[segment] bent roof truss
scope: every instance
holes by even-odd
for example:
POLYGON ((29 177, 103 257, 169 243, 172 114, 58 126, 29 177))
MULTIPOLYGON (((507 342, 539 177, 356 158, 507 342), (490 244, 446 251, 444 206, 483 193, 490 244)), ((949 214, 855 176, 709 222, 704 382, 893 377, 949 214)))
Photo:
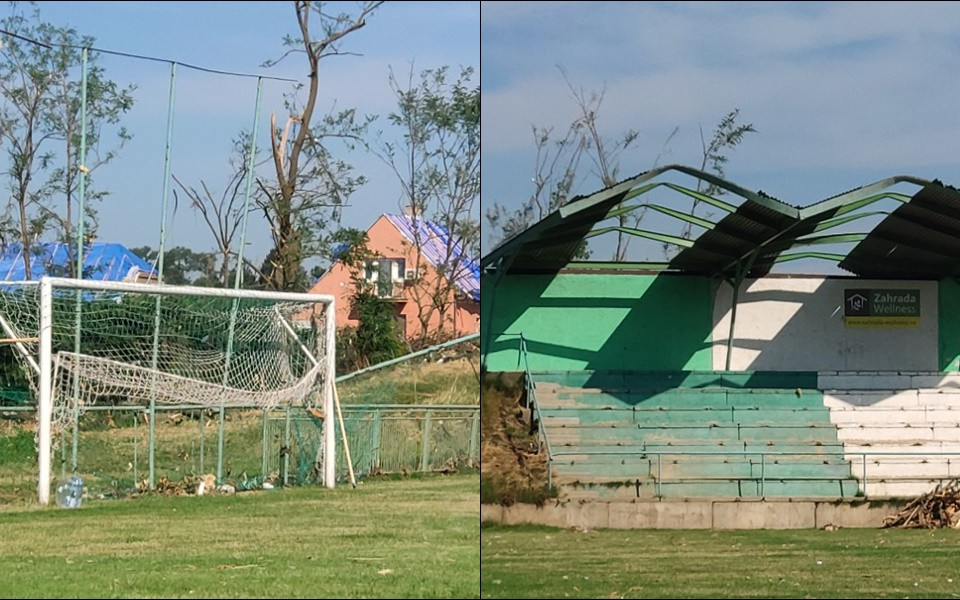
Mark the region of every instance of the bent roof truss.
POLYGON ((638 268, 689 273, 733 279, 765 276, 775 264, 805 258, 816 258, 837 261, 840 267, 858 276, 874 278, 912 278, 935 279, 960 275, 960 192, 941 183, 908 176, 891 177, 833 197, 804 208, 795 207, 760 192, 754 192, 709 173, 676 164, 651 170, 595 193, 575 199, 521 233, 503 243, 480 261, 484 272, 548 272, 570 267, 617 268, 638 268), (615 230, 682 248, 668 263, 584 263, 574 259, 584 239, 615 230), (598 222, 641 209, 653 210, 667 217, 702 228, 700 236, 690 239, 658 231, 618 226, 593 229, 598 222), (652 202, 632 202, 662 185, 719 209, 724 215, 714 222, 652 202), (674 183, 652 181, 667 171, 677 171, 706 182, 740 198, 739 206, 674 183), (864 218, 886 215, 871 231, 864 233, 836 233, 837 228, 864 218), (820 246, 841 243, 857 243, 847 254, 819 251, 820 246), (904 181, 922 187, 913 197, 888 189, 904 181), (901 203, 891 212, 868 210, 874 203, 890 198, 901 203))

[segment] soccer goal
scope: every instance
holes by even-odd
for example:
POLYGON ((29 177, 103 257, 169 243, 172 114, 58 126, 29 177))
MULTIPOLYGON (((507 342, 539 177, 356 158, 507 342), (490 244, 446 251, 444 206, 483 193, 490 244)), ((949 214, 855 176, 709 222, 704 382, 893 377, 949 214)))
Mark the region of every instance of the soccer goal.
MULTIPOLYGON (((41 504, 50 503, 52 431, 75 427, 84 410, 98 403, 137 403, 152 408, 163 403, 219 409, 221 453, 224 409, 236 407, 269 410, 281 405, 319 406, 324 416, 334 415, 335 340, 334 297, 324 295, 66 279, 45 277, 37 283, 5 284, 0 289, 0 326, 20 357, 37 390, 39 419, 38 446, 39 470, 38 494, 41 504)), ((323 417, 322 478, 325 486, 333 488, 336 456, 334 418, 323 417)), ((150 418, 151 440, 155 418, 150 418)))

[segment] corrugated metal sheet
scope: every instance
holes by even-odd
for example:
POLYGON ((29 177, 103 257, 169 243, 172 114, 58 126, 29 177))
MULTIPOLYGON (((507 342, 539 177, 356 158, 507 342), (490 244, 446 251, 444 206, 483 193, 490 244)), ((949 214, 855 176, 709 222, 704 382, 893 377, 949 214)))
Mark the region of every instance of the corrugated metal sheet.
POLYGON ((821 257, 840 261, 839 266, 861 277, 931 279, 960 277, 960 190, 913 176, 893 176, 840 194, 804 208, 794 207, 762 193, 748 190, 694 169, 672 165, 644 173, 587 196, 579 197, 500 245, 481 260, 481 265, 491 273, 556 272, 569 264, 589 231, 608 216, 607 212, 653 178, 671 169, 714 183, 741 198, 742 202, 700 235, 665 266, 672 271, 733 278, 749 263, 748 277, 761 277, 769 273, 784 252, 793 249, 860 241, 845 254, 826 253, 821 257), (884 212, 866 208, 883 199, 894 199, 903 203, 868 232, 854 232, 833 229, 855 220, 884 212), (901 182, 921 187, 913 197, 890 189, 901 182))
POLYGON ((405 215, 386 214, 385 217, 413 244, 419 243, 422 255, 434 266, 439 266, 451 259, 457 262, 456 275, 453 282, 462 292, 475 301, 480 301, 480 270, 479 263, 465 253, 461 245, 452 239, 450 234, 446 228, 434 222, 413 219, 405 215))
POLYGON ((960 275, 960 190, 934 182, 925 186, 906 203, 899 206, 872 229, 864 240, 855 246, 839 264, 841 268, 862 277, 900 279, 938 279, 960 275))
POLYGON ((805 234, 814 226, 802 226, 795 209, 783 203, 776 209, 746 199, 735 211, 725 216, 710 230, 706 231, 695 240, 693 246, 682 251, 670 262, 670 268, 692 273, 707 275, 719 274, 733 278, 740 264, 747 261, 756 248, 762 248, 752 265, 749 276, 758 277, 769 273, 777 256, 793 244, 798 236, 805 234))
MULTIPOLYGON (((129 277, 132 281, 138 271, 153 272, 153 265, 137 256, 121 244, 94 242, 85 248, 83 266, 85 279, 112 281, 121 281, 129 277)), ((36 280, 45 275, 72 276, 68 271, 70 252, 75 252, 75 247, 69 248, 67 244, 59 243, 45 243, 37 245, 28 252, 32 279, 36 280)), ((0 281, 22 281, 27 277, 22 246, 14 243, 0 257, 0 281)))

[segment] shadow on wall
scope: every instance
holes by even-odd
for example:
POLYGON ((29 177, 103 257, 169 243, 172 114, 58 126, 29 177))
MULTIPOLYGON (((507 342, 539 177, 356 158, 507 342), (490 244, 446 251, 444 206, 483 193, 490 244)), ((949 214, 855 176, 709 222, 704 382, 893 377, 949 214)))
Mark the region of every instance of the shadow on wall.
MULTIPOLYGON (((483 342, 489 371, 522 371, 517 333, 525 335, 531 369, 537 371, 721 371, 726 367, 731 289, 725 282, 717 286, 710 279, 686 275, 621 273, 560 273, 549 275, 508 275, 497 285, 494 311, 484 306, 484 332, 492 332, 483 342)), ((960 286, 930 281, 871 281, 848 277, 794 277, 770 277, 746 281, 740 295, 730 369, 736 371, 808 372, 813 371, 955 371, 960 347, 960 321, 953 327, 950 318, 939 318, 940 305, 951 306, 950 299, 960 295, 960 286), (921 318, 911 327, 849 327, 843 316, 844 289, 915 289, 920 295, 921 318)))
MULTIPOLYGON (((938 286, 936 281, 873 281, 847 277, 830 277, 786 278, 768 277, 756 280, 747 280, 741 290, 733 338, 731 370, 742 371, 937 371, 941 368, 939 343, 938 286), (850 326, 844 319, 844 289, 883 290, 912 290, 919 294, 921 316, 911 325, 900 328, 888 325, 850 326)), ((714 309, 713 352, 713 369, 724 369, 726 361, 732 291, 725 282, 717 292, 714 309)))
POLYGON ((517 333, 526 338, 531 370, 604 371, 617 370, 664 371, 711 370, 712 283, 708 278, 671 275, 576 273, 559 273, 548 275, 507 275, 497 285, 494 310, 490 313, 492 338, 487 346, 487 368, 491 371, 523 370, 519 358, 517 333))

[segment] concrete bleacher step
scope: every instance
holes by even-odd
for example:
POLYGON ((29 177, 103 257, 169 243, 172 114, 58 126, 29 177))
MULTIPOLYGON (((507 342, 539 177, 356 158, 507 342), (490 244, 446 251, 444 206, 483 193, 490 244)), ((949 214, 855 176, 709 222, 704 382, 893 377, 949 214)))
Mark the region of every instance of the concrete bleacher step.
POLYGON ((658 484, 650 480, 629 480, 593 483, 580 481, 564 485, 560 494, 561 499, 578 500, 626 501, 638 499, 671 498, 852 498, 859 494, 858 482, 854 479, 768 479, 763 481, 748 479, 689 480, 674 482, 665 481, 658 484))
POLYGON ((551 465, 553 479, 570 498, 609 500, 661 497, 758 497, 762 495, 782 497, 834 497, 855 495, 858 488, 822 395, 810 374, 699 372, 650 373, 620 372, 559 372, 534 375, 536 401, 553 457, 551 465))
POLYGON ((868 481, 885 480, 889 481, 898 480, 955 478, 960 477, 960 458, 956 457, 952 459, 944 457, 912 457, 878 456, 867 457, 864 470, 864 462, 861 456, 850 458, 850 468, 857 477, 862 479, 865 474, 868 481))
POLYGON ((815 387, 825 390, 908 390, 929 389, 960 390, 960 374, 956 373, 890 371, 865 372, 840 372, 822 372, 818 374, 815 387))
POLYGON ((722 388, 697 389, 679 388, 656 390, 617 390, 606 388, 563 388, 544 390, 541 385, 535 392, 536 402, 540 409, 569 408, 602 409, 606 408, 679 409, 708 409, 721 410, 735 407, 748 409, 771 408, 795 409, 799 408, 824 409, 822 395, 816 390, 800 390, 799 396, 796 390, 774 389, 731 390, 722 388))
POLYGON ((558 496, 561 500, 584 501, 600 501, 615 502, 622 501, 626 502, 638 500, 654 500, 658 498, 655 482, 651 480, 643 480, 636 479, 631 480, 600 482, 571 482, 561 485, 558 496))
POLYGON ((747 479, 714 481, 698 480, 687 480, 679 482, 662 482, 659 487, 662 497, 706 497, 729 496, 748 498, 771 497, 810 498, 824 498, 853 497, 857 495, 859 490, 857 480, 850 478, 821 478, 795 479, 747 479))
POLYGON ((836 427, 829 425, 791 426, 718 424, 698 427, 672 426, 648 426, 627 423, 620 425, 558 427, 549 429, 547 434, 552 445, 602 443, 640 446, 653 443, 681 445, 701 443, 720 442, 728 443, 741 442, 760 445, 772 442, 799 444, 834 443, 838 441, 836 427))
POLYGON ((914 443, 922 443, 934 441, 960 443, 960 424, 930 424, 920 425, 900 424, 854 425, 845 424, 837 427, 837 436, 840 441, 860 444, 864 443, 879 442, 888 443, 895 442, 907 444, 914 443))
POLYGON ((912 478, 910 479, 891 479, 885 480, 869 479, 865 487, 861 481, 860 492, 869 497, 878 498, 915 498, 935 490, 938 485, 947 485, 952 480, 940 478, 912 478))
POLYGON ((578 408, 566 407, 540 408, 540 416, 545 426, 556 427, 573 427, 583 425, 601 426, 621 424, 628 422, 649 426, 673 426, 704 427, 716 424, 771 425, 811 426, 829 423, 829 411, 825 408, 783 408, 733 407, 718 409, 682 409, 672 408, 646 409, 635 407, 601 407, 578 408))
POLYGON ((818 374, 814 372, 794 372, 780 371, 776 372, 676 371, 659 372, 655 371, 533 371, 532 376, 537 383, 551 383, 559 385, 584 388, 595 387, 632 388, 668 388, 685 387, 692 388, 701 387, 754 388, 758 387, 791 389, 800 388, 818 388, 818 374))
POLYGON ((878 424, 888 423, 898 425, 951 424, 960 426, 960 401, 957 406, 941 407, 902 407, 898 408, 890 407, 837 407, 830 410, 830 420, 837 425, 860 425, 866 422, 878 424))
POLYGON ((571 455, 559 457, 551 463, 554 475, 582 479, 610 478, 616 480, 627 478, 650 477, 665 481, 693 479, 756 478, 780 479, 819 478, 851 478, 851 465, 841 457, 820 458, 805 456, 746 457, 730 456, 726 457, 686 456, 661 457, 646 455, 571 455))
POLYGON ((721 442, 700 440, 687 444, 661 443, 629 444, 606 440, 598 442, 557 444, 551 444, 552 453, 559 458, 567 455, 584 453, 591 454, 644 454, 669 456, 674 455, 696 455, 701 452, 717 456, 758 456, 762 453, 769 457, 780 454, 822 456, 831 455, 844 456, 844 445, 838 441, 827 444, 795 444, 783 443, 747 444, 740 442, 721 442))

